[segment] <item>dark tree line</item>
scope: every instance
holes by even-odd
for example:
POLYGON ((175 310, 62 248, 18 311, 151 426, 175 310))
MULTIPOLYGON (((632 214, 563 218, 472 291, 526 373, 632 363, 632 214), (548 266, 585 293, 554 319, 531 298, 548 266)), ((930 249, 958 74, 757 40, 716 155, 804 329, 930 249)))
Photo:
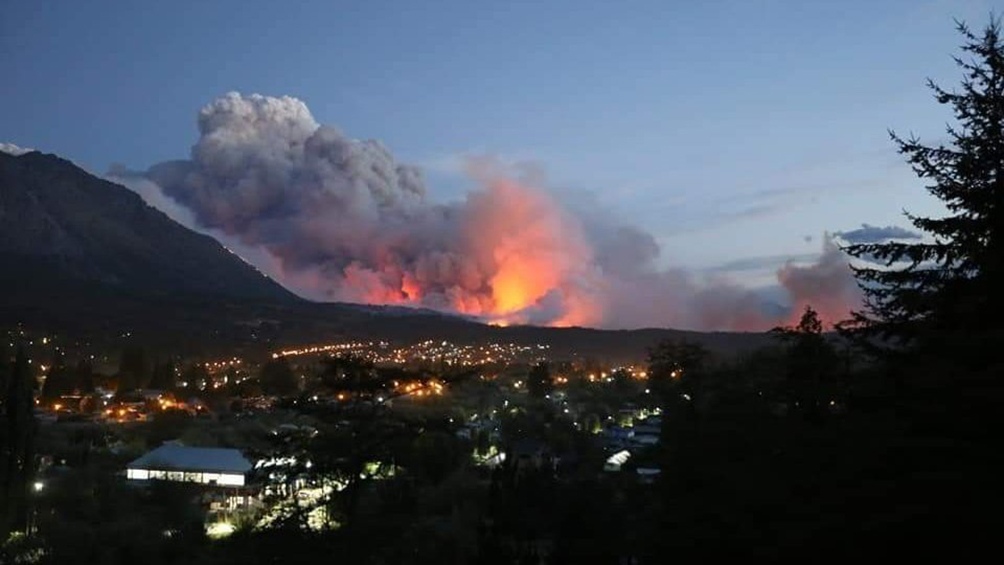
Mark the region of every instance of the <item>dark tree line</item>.
POLYGON ((44 399, 56 399, 63 395, 80 394, 86 394, 93 392, 95 385, 93 368, 90 362, 86 360, 81 360, 72 367, 68 366, 63 356, 59 356, 46 374, 41 394, 44 399))
POLYGON ((0 543, 5 540, 10 532, 26 529, 31 492, 36 465, 35 457, 34 382, 33 374, 24 351, 19 349, 12 361, 5 359, 0 368, 0 416, 2 420, 0 424, 0 543))

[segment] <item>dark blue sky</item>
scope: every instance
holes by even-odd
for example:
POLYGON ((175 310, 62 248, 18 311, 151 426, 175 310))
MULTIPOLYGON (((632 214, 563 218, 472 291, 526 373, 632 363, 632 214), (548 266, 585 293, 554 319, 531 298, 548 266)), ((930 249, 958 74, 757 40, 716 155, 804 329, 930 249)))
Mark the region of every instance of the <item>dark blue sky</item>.
POLYGON ((505 160, 538 162, 547 172, 554 189, 572 194, 586 191, 613 213, 658 235, 667 263, 703 267, 763 256, 801 255, 818 250, 821 232, 900 223, 903 207, 924 213, 935 209, 887 140, 887 127, 938 141, 948 116, 923 85, 928 76, 950 87, 960 78, 950 59, 960 42, 951 18, 965 19, 978 28, 987 22, 991 1, 933 0, 813 2, 793 1, 676 2, 658 1, 481 2, 459 1, 177 2, 5 0, 0 19, 0 140, 58 153, 101 173, 116 162, 135 168, 186 155, 194 139, 197 109, 226 91, 296 96, 307 103, 318 122, 335 125, 353 137, 380 139, 403 161, 424 165, 435 198, 457 199, 470 184, 458 166, 465 155, 491 153, 505 160))

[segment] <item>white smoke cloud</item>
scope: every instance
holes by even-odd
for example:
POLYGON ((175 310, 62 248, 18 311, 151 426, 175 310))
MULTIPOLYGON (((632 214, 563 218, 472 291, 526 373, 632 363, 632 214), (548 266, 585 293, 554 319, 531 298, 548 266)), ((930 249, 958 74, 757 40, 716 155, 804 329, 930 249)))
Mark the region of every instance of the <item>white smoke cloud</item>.
MULTIPOLYGON (((607 327, 673 326, 700 329, 763 329, 780 321, 765 318, 758 296, 726 280, 699 278, 685 271, 657 269, 660 248, 651 234, 618 222, 585 204, 568 208, 537 187, 542 181, 540 170, 528 170, 517 180, 500 164, 482 159, 469 164, 471 175, 480 186, 459 203, 444 205, 429 202, 420 170, 398 162, 380 142, 350 139, 335 128, 318 124, 302 101, 289 97, 278 98, 230 93, 202 108, 198 118, 199 137, 188 159, 155 164, 139 178, 119 170, 114 173, 151 203, 185 225, 195 226, 243 248, 266 273, 303 295, 313 299, 413 304, 511 322, 592 325, 607 327)), ((792 294, 792 303, 833 289, 829 277, 844 277, 828 248, 820 268, 786 266, 778 279, 792 294)))
POLYGON ((19 156, 36 150, 29 148, 21 147, 15 144, 6 142, 0 142, 0 152, 6 153, 15 156, 19 156))
MULTIPOLYGON (((207 228, 196 221, 194 212, 170 197, 166 196, 159 185, 143 176, 120 165, 113 165, 104 177, 111 182, 122 185, 137 193, 146 204, 162 212, 174 221, 192 230, 213 237, 230 251, 263 273, 277 281, 284 276, 279 268, 277 259, 261 247, 244 244, 238 239, 219 230, 207 228)), ((281 282, 296 293, 300 290, 300 283, 296 277, 286 277, 281 282)))

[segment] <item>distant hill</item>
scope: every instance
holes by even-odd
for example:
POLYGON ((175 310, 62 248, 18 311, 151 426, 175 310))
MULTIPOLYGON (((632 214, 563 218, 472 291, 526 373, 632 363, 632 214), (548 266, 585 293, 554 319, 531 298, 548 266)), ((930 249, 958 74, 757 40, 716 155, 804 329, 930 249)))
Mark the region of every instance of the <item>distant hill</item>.
POLYGON ((0 293, 11 293, 23 299, 98 293, 126 294, 138 297, 188 297, 290 302, 298 300, 294 295, 253 268, 210 237, 186 229, 146 203, 133 191, 96 177, 60 157, 31 152, 16 157, 0 151, 0 293))
POLYGON ((719 353, 732 354, 764 344, 763 334, 702 333, 660 329, 609 331, 580 328, 560 329, 523 326, 500 328, 424 309, 309 302, 296 296, 230 252, 213 238, 191 231, 149 206, 131 190, 94 176, 61 157, 34 152, 14 156, 0 151, 0 329, 20 324, 114 347, 123 334, 146 344, 190 352, 207 352, 240 349, 259 352, 290 344, 327 342, 343 339, 367 339, 406 342, 429 339, 471 342, 495 341, 549 344, 555 355, 603 359, 640 360, 647 348, 663 338, 684 338, 700 342, 719 353))

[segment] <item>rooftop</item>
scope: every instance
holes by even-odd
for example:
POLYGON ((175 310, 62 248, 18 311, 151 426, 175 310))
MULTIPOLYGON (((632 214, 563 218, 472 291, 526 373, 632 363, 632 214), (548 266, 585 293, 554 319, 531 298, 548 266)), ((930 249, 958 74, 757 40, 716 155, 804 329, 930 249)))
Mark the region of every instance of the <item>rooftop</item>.
POLYGON ((131 469, 193 471, 236 473, 244 474, 254 466, 237 449, 221 448, 190 447, 174 444, 164 444, 133 461, 127 467, 131 469))

